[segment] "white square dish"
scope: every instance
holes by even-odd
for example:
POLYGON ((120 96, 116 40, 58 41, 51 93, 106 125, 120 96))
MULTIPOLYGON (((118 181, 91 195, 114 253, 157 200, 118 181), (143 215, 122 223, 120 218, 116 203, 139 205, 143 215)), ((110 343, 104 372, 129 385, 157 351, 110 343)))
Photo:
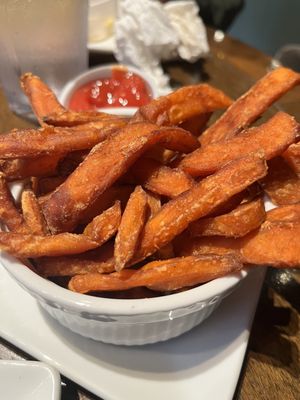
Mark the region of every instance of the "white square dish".
POLYGON ((31 361, 22 361, 0 360, 0 388, 1 398, 7 400, 59 400, 61 391, 60 388, 60 376, 57 370, 41 362, 31 361))

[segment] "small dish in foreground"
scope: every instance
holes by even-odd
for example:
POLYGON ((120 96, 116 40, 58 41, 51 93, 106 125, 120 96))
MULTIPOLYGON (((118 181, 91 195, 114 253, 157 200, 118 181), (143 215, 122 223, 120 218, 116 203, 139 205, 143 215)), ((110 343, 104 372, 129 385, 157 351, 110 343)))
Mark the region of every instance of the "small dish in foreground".
POLYGON ((60 376, 57 370, 41 362, 29 361, 12 361, 0 360, 0 388, 1 398, 8 400, 59 400, 61 391, 60 388, 60 376))

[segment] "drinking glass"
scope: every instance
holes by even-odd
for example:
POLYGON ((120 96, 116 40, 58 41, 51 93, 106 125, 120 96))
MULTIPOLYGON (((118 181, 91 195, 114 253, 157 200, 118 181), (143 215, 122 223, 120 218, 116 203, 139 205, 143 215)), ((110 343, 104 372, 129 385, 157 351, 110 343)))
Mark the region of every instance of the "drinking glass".
POLYGON ((88 0, 0 0, 0 81, 6 95, 11 110, 25 117, 31 115, 30 107, 19 86, 19 76, 25 72, 31 72, 39 76, 58 94, 63 85, 70 79, 87 68, 88 64, 87 39, 88 0))

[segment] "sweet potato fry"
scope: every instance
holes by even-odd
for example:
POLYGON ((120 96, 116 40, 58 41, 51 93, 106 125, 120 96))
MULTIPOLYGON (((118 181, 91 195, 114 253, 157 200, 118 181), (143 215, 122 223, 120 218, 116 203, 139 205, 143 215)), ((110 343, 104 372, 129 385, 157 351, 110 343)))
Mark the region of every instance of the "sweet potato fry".
POLYGON ((279 155, 292 143, 295 141, 297 132, 300 127, 293 117, 283 112, 279 112, 267 122, 257 127, 249 129, 238 136, 227 140, 225 146, 223 142, 213 143, 198 149, 184 158, 179 165, 181 169, 193 176, 205 176, 215 172, 228 162, 234 159, 250 153, 262 150, 267 160, 279 155))
POLYGON ((114 205, 99 215, 94 218, 85 228, 83 233, 89 237, 94 241, 101 245, 112 237, 117 231, 121 221, 121 210, 120 201, 116 201, 114 205))
POLYGON ((286 151, 282 154, 283 157, 287 162, 293 170, 299 177, 300 175, 300 144, 298 141, 298 143, 290 145, 286 151))
POLYGON ((26 73, 22 75, 20 81, 21 87, 28 98, 31 104, 33 111, 41 125, 43 125, 43 117, 51 113, 59 113, 65 110, 63 106, 59 102, 53 91, 37 76, 30 73, 26 73))
POLYGON ((265 219, 265 212, 263 200, 259 198, 251 202, 242 204, 228 214, 222 215, 212 218, 204 218, 194 222, 189 227, 189 231, 192 237, 197 236, 214 236, 212 235, 231 237, 241 237, 258 228, 262 224, 265 219))
POLYGON ((243 191, 236 194, 220 205, 214 208, 215 209, 206 216, 209 217, 214 217, 229 213, 241 204, 247 202, 248 202, 262 195, 262 190, 260 186, 257 182, 255 182, 244 190, 243 191))
POLYGON ((138 241, 146 220, 148 203, 146 194, 140 186, 137 186, 135 190, 131 195, 124 211, 115 241, 115 247, 114 251, 115 261, 115 268, 117 272, 124 268, 135 252, 138 241))
POLYGON ((184 193, 166 203, 156 215, 147 222, 142 236, 140 245, 134 259, 137 261, 143 259, 152 254, 158 249, 164 246, 175 238, 179 234, 185 230, 191 222, 195 221, 211 212, 215 207, 224 202, 234 195, 247 187, 255 181, 265 175, 267 171, 265 163, 258 155, 248 155, 250 156, 230 162, 223 168, 215 174, 203 180, 184 193))
POLYGON ((263 224, 260 229, 242 238, 241 252, 244 262, 257 265, 269 265, 275 267, 299 267, 300 263, 300 248, 299 244, 300 226, 300 221, 294 221, 292 222, 283 222, 263 224))
POLYGON ((200 85, 187 86, 183 87, 168 95, 153 100, 148 104, 140 108, 132 119, 133 122, 147 121, 166 126, 179 124, 189 119, 202 114, 206 114, 215 110, 228 107, 233 102, 223 92, 207 84, 198 84, 200 85))
POLYGON ((45 155, 27 159, 1 160, 0 163, 0 168, 5 174, 7 181, 21 180, 31 177, 44 177, 56 175, 57 171, 58 164, 63 155, 59 154, 55 154, 51 155, 45 155))
POLYGON ((233 272, 237 272, 242 268, 242 264, 236 258, 231 255, 224 256, 210 255, 205 255, 201 256, 192 256, 152 262, 144 266, 137 270, 125 270, 109 274, 91 274, 79 275, 72 278, 69 283, 69 289, 77 292, 84 293, 92 291, 103 291, 126 290, 134 287, 145 286, 154 290, 161 291, 171 291, 186 287, 193 286, 197 284, 206 282, 233 272))
MULTIPOLYGON (((92 123, 92 122, 96 123, 100 123, 99 127, 102 126, 102 122, 105 122, 111 120, 118 120, 122 121, 127 122, 128 118, 117 116, 118 115, 108 114, 103 112, 93 111, 85 111, 77 112, 69 110, 64 110, 55 113, 51 113, 44 115, 43 120, 46 124, 55 126, 66 127, 71 127, 86 124, 92 123)), ((96 124, 91 126, 97 126, 96 124)))
POLYGON ((175 239, 174 248, 176 249, 175 254, 177 256, 192 256, 210 254, 224 255, 228 254, 232 254, 236 256, 236 257, 240 257, 240 244, 239 240, 231 237, 214 236, 208 237, 197 237, 191 238, 188 234, 184 233, 175 239))
POLYGON ((287 205, 296 203, 300 202, 300 179, 294 171, 293 171, 282 157, 278 157, 268 162, 268 173, 266 177, 260 181, 264 190, 270 198, 272 202, 276 205, 287 205))
POLYGON ((79 235, 68 233, 62 233, 57 235, 45 236, 7 232, 0 232, 0 248, 18 257, 25 258, 35 258, 45 256, 52 256, 50 257, 72 254, 79 254, 98 247, 98 243, 92 240, 87 235, 79 235))
POLYGON ((271 223, 276 222, 287 222, 300 221, 300 203, 296 203, 298 204, 293 204, 291 205, 278 207, 271 210, 266 213, 266 220, 265 224, 269 222, 271 223))
POLYGON ((300 83, 300 75, 292 70, 282 67, 274 70, 267 74, 231 105, 222 116, 203 133, 200 139, 201 144, 205 146, 209 144, 228 139, 234 136, 253 122, 274 102, 280 98, 284 94, 292 88, 300 83))
POLYGON ((147 201, 148 205, 149 215, 147 219, 152 218, 161 208, 161 201, 160 196, 157 195, 151 192, 146 192, 147 196, 147 201))
POLYGON ((106 119, 117 119, 121 117, 101 112, 94 111, 76 112, 65 109, 59 102, 55 94, 39 77, 29 73, 24 73, 20 79, 21 87, 28 98, 35 114, 41 125, 46 124, 57 126, 73 126, 106 119))
POLYGON ((138 124, 130 124, 121 130, 116 134, 111 136, 105 141, 94 147, 87 157, 79 166, 55 192, 43 203, 42 207, 48 225, 53 233, 65 231, 71 231, 75 228, 83 213, 88 207, 96 201, 98 197, 122 175, 126 172, 133 163, 152 145, 159 142, 165 146, 173 149, 185 152, 191 151, 197 147, 197 140, 189 133, 179 128, 159 128, 155 125, 147 123, 140 123, 138 124), (84 181, 84 190, 82 190, 82 185, 84 181))
POLYGON ((106 139, 112 132, 112 127, 110 126, 101 130, 97 129, 80 130, 72 128, 58 128, 48 127, 36 130, 30 129, 9 132, 0 136, 0 157, 3 159, 18 158, 34 158, 42 155, 61 154, 77 150, 89 149, 100 142, 106 139))
MULTIPOLYGON (((241 270, 243 265, 238 258, 231 254, 220 256, 213 254, 208 255, 204 255, 185 257, 159 261, 155 261, 146 265, 142 268, 145 274, 152 271, 157 273, 157 276, 162 275, 159 280, 155 283, 155 276, 152 277, 152 283, 145 286, 153 290, 162 291, 171 291, 193 286, 196 284, 204 283, 241 270)), ((151 278, 143 276, 144 279, 151 278)))
POLYGON ((0 173, 0 221, 7 226, 10 231, 25 231, 25 233, 27 229, 24 225, 24 221, 22 216, 16 207, 14 200, 6 182, 5 175, 2 173, 0 173))
POLYGON ((109 273, 115 270, 113 254, 113 244, 109 242, 103 245, 99 248, 77 255, 54 257, 43 257, 39 258, 34 261, 35 266, 39 274, 45 277, 64 276, 71 276, 95 272, 102 273, 109 273))
POLYGON ((43 215, 41 212, 40 207, 36 198, 32 190, 28 189, 24 189, 22 193, 21 200, 21 204, 24 221, 30 233, 34 235, 44 235, 48 234, 48 229, 43 215))
POLYGON ((134 178, 134 180, 149 190, 160 195, 173 198, 192 187, 195 182, 190 176, 186 174, 180 169, 167 167, 152 159, 148 158, 144 158, 138 160, 129 171, 129 175, 134 178))

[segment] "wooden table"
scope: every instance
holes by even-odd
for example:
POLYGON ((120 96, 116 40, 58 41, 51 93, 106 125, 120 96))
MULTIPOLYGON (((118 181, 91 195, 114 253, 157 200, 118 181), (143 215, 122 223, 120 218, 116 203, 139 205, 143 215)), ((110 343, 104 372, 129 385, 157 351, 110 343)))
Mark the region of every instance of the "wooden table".
MULTIPOLYGON (((300 386, 299 382, 300 368, 300 274, 295 271, 269 269, 263 288, 254 322, 247 353, 234 399, 245 400, 294 400, 300 399, 300 386)), ((214 38, 214 31, 208 30, 211 49, 211 54, 205 62, 199 62, 191 64, 174 61, 163 65, 172 77, 173 86, 197 82, 200 80, 209 82, 223 90, 232 97, 236 97, 245 91, 256 80, 266 73, 270 64, 270 58, 258 51, 236 40, 226 37, 218 43, 214 38)), ((4 96, 0 92, 0 132, 6 131, 14 127, 32 126, 30 122, 25 121, 9 112, 4 96)), ((300 122, 300 88, 296 88, 284 97, 277 106, 293 114, 300 122)), ((94 399, 96 398, 67 381, 67 385, 63 393, 63 399, 94 399)), ((5 342, 0 343, 0 357, 4 354, 10 358, 27 356, 5 342)), ((114 61, 112 55, 91 54, 90 64, 94 65, 114 61)))

